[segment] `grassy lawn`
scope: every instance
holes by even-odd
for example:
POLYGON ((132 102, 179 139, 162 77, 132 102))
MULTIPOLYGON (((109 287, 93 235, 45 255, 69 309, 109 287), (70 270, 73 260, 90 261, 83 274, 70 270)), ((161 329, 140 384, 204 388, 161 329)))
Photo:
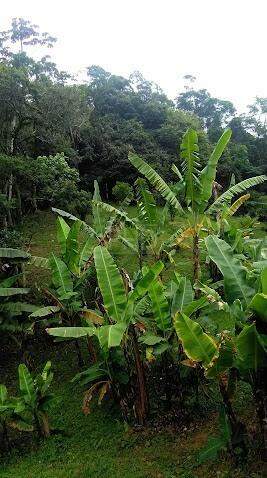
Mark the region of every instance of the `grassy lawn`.
MULTIPOLYGON (((153 424, 146 428, 137 430, 130 428, 124 424, 117 409, 108 400, 101 408, 95 404, 90 415, 84 416, 81 410, 83 391, 79 385, 71 384, 71 379, 78 371, 77 360, 71 343, 54 345, 47 337, 35 337, 31 346, 33 365, 37 368, 48 359, 52 360, 55 377, 53 390, 59 398, 51 413, 52 424, 58 431, 45 441, 39 443, 24 434, 16 435, 16 441, 10 453, 3 453, 0 462, 0 478, 169 478, 228 478, 262 478, 266 475, 256 451, 252 451, 246 463, 241 463, 236 467, 232 460, 226 455, 218 461, 198 466, 197 460, 198 452, 209 436, 215 432, 217 412, 215 403, 201 395, 199 409, 191 405, 189 416, 186 421, 182 419, 171 426, 163 427, 153 424)), ((41 213, 27 220, 22 228, 27 246, 32 254, 47 257, 50 251, 58 247, 55 234, 55 216, 49 213, 41 213)), ((244 388, 240 393, 236 404, 252 435, 255 420, 250 393, 244 388)), ((137 266, 136 259, 127 249, 115 242, 110 249, 123 267, 133 273, 137 266)), ((11 389, 16 381, 16 368, 18 359, 14 351, 8 364, 0 369, 0 383, 9 380, 11 389)), ((189 253, 185 250, 178 253, 176 259, 179 272, 190 274, 191 264, 189 253)), ((28 270, 28 279, 31 285, 37 283, 48 284, 48 276, 46 272, 28 270)), ((264 231, 260 227, 256 236, 264 235, 264 231)), ((168 233, 180 224, 171 224, 168 233)))
MULTIPOLYGON (((53 390, 59 398, 51 413, 52 425, 61 431, 41 443, 35 442, 25 434, 17 435, 13 450, 8 454, 4 454, 0 462, 0 478, 92 478, 174 478, 179 477, 188 478, 201 477, 205 478, 224 477, 246 478, 251 477, 257 478, 264 477, 262 463, 258 461, 258 457, 251 455, 246 463, 233 470, 234 463, 226 456, 220 462, 197 465, 197 457, 199 450, 205 443, 210 434, 214 434, 217 412, 202 401, 198 410, 192 410, 192 418, 187 424, 182 420, 166 428, 151 426, 145 429, 135 430, 128 427, 123 423, 116 408, 109 401, 99 408, 95 403, 91 415, 84 416, 81 410, 82 398, 82 391, 80 387, 71 383, 71 379, 78 370, 76 357, 70 344, 48 347, 43 342, 39 347, 39 356, 35 359, 44 361, 48 358, 52 360, 55 373, 53 390)), ((245 389, 239 397, 239 408, 245 401, 247 418, 251 420, 252 409, 248 393, 245 389)), ((15 377, 16 360, 14 356, 14 363, 8 366, 8 373, 15 377)), ((4 376, 1 370, 1 381, 4 376)))

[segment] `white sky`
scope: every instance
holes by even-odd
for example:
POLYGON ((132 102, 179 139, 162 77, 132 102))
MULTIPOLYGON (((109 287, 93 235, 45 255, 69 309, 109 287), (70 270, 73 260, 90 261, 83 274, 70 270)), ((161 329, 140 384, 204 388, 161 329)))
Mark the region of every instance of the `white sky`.
POLYGON ((47 31, 58 38, 57 44, 49 53, 62 69, 80 74, 86 66, 97 64, 114 73, 126 76, 134 70, 140 70, 147 79, 157 82, 170 97, 175 97, 185 83, 182 79, 184 74, 194 74, 198 79, 196 86, 208 88, 212 95, 231 100, 241 109, 253 101, 254 96, 267 96, 267 61, 266 57, 267 45, 267 0, 76 0, 9 0, 0 0, 0 30, 5 29, 12 17, 23 17, 39 25, 42 31, 47 31))

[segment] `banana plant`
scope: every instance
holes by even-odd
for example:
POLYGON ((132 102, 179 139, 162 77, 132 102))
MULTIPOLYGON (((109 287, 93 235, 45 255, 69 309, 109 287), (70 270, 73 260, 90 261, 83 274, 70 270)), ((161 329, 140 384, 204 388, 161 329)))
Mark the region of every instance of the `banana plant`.
MULTIPOLYGON (((84 270, 85 264, 92 254, 92 242, 90 237, 84 238, 82 234, 82 221, 78 220, 73 221, 71 228, 62 217, 58 217, 57 222, 57 234, 60 247, 60 251, 56 254, 52 252, 48 263, 51 276, 51 288, 43 290, 50 304, 38 308, 29 316, 33 319, 40 320, 48 319, 48 323, 57 321, 60 325, 73 327, 91 324, 98 320, 102 320, 87 307, 87 301, 90 300, 89 294, 85 295, 85 290, 91 290, 87 287, 91 272, 93 267, 84 270)), ((83 360, 80 348, 76 339, 74 342, 76 347, 79 365, 83 365, 83 360)), ((95 352, 92 343, 88 340, 88 347, 90 355, 95 356, 95 352)))
POLYGON ((19 392, 17 397, 9 396, 5 385, 0 385, 0 424, 2 428, 3 438, 6 444, 8 444, 8 429, 11 428, 19 431, 30 432, 36 431, 40 437, 49 437, 51 430, 49 422, 48 412, 52 404, 55 400, 55 396, 48 391, 53 379, 53 374, 51 371, 51 362, 47 362, 42 372, 33 377, 25 364, 18 365, 19 387, 19 392))
MULTIPOLYGON (((92 266, 93 260, 93 250, 96 245, 108 245, 113 238, 117 236, 127 218, 116 214, 110 218, 109 211, 105 212, 101 207, 102 203, 98 182, 94 180, 94 191, 92 203, 92 224, 82 221, 75 216, 62 210, 55 208, 51 208, 58 216, 58 239, 61 246, 61 251, 67 262, 73 261, 72 268, 72 272, 82 276, 87 274, 87 270, 92 266), (79 252, 77 250, 77 236, 81 229, 86 238, 79 252), (64 218, 73 222, 71 229, 64 218)), ((129 199, 127 197, 123 203, 128 204, 129 199)))
POLYGON ((128 216, 127 212, 103 202, 97 203, 103 211, 122 218, 128 228, 124 228, 118 236, 120 242, 138 256, 140 271, 143 266, 143 256, 148 254, 152 257, 153 261, 162 260, 165 264, 170 263, 174 263, 173 256, 177 246, 175 241, 181 230, 177 231, 170 237, 166 239, 166 226, 170 218, 170 210, 168 202, 163 209, 157 207, 155 198, 148 188, 146 183, 140 178, 135 182, 136 190, 136 202, 138 215, 132 219, 128 216))
MULTIPOLYGON (((143 423, 146 417, 148 408, 148 400, 146 391, 144 370, 137 339, 138 329, 136 324, 140 307, 140 302, 144 297, 148 291, 150 285, 162 271, 163 267, 163 263, 159 261, 148 269, 142 278, 140 278, 133 289, 129 277, 124 273, 124 280, 107 248, 98 245, 94 250, 94 261, 101 298, 98 302, 103 313, 103 323, 101 323, 85 327, 68 327, 52 328, 48 329, 48 333, 53 336, 60 337, 77 337, 96 336, 105 359, 105 366, 104 370, 110 370, 109 359, 112 353, 110 349, 121 346, 127 355, 129 349, 132 349, 132 355, 135 366, 136 382, 136 388, 137 390, 134 408, 139 423, 143 423)), ((107 380, 101 380, 101 390, 107 391, 112 386, 114 394, 116 395, 117 384, 112 382, 114 375, 109 372, 108 377, 109 385, 107 385, 107 380)), ((103 367, 99 367, 102 369, 102 376, 106 376, 108 372, 103 372, 103 367)), ((99 386, 95 386, 93 390, 95 391, 99 390, 99 386)), ((87 396, 92 397, 91 391, 87 396)), ((100 311, 95 311, 96 316, 100 311)), ((86 402, 88 405, 88 398, 86 402)))
MULTIPOLYGON (((231 185, 229 189, 219 196, 214 193, 217 165, 231 137, 231 130, 227 129, 221 136, 203 169, 200 168, 198 138, 196 131, 192 129, 188 129, 185 134, 181 144, 182 174, 174 164, 172 169, 183 183, 184 199, 182 205, 173 190, 153 168, 137 155, 133 153, 129 153, 129 161, 151 184, 162 196, 166 202, 173 206, 180 215, 184 215, 187 210, 190 214, 191 222, 186 235, 188 237, 189 231, 193 241, 193 279, 195 283, 200 278, 200 256, 199 239, 204 219, 212 214, 222 210, 223 206, 228 203, 237 195, 247 191, 247 189, 264 182, 267 178, 265 175, 258 176, 244 180, 237 184, 231 185), (214 195, 215 199, 210 205, 211 196, 214 195)), ((179 198, 181 194, 181 188, 179 188, 179 198)), ((231 211, 237 210, 235 205, 231 211)))
POLYGON ((2 433, 2 441, 5 447, 9 449, 9 439, 8 432, 9 426, 11 429, 13 422, 14 424, 14 419, 15 411, 17 403, 16 399, 8 395, 7 387, 1 383, 0 388, 0 425, 2 433))
MULTIPOLYGON (((263 269, 257 277, 251 278, 240 257, 234 253, 228 243, 215 236, 208 236, 206 240, 206 245, 209 256, 216 264, 223 276, 223 297, 211 289, 206 287, 207 293, 212 294, 219 311, 224 311, 224 315, 217 313, 217 320, 222 320, 220 334, 210 332, 210 327, 205 326, 206 332, 201 326, 201 316, 197 322, 190 319, 187 315, 178 313, 175 319, 175 330, 182 343, 184 351, 191 362, 201 364, 205 371, 207 378, 218 380, 221 393, 228 418, 231 425, 233 446, 240 430, 245 430, 232 409, 232 401, 233 381, 237 381, 236 370, 238 370, 240 377, 251 385, 255 398, 263 443, 263 452, 266 457, 267 434, 266 425, 267 409, 266 405, 267 391, 265 373, 267 365, 266 327, 267 287, 267 268, 263 269), (226 321, 227 315, 232 321, 226 321)), ((212 316, 208 320, 213 321, 212 316)))
POLYGON ((53 378, 53 373, 51 370, 51 362, 48 361, 41 372, 35 376, 32 375, 25 364, 20 364, 18 368, 19 382, 19 400, 15 412, 30 428, 32 426, 37 432, 40 437, 47 437, 50 435, 51 431, 49 420, 48 412, 52 404, 55 400, 55 396, 49 391, 53 378))
MULTIPOLYGON (((33 333, 34 324, 29 315, 39 307, 22 300, 23 298, 29 294, 30 289, 25 287, 21 287, 21 282, 25 283, 25 279, 23 273, 18 273, 15 275, 0 279, 0 330, 1 334, 8 335, 15 343, 20 350, 22 355, 26 360, 26 345, 28 336, 33 333)), ((18 249, 4 248, 0 248, 0 257, 4 264, 2 269, 5 269, 5 264, 10 263, 12 271, 23 262, 28 262, 31 256, 26 252, 18 249)))

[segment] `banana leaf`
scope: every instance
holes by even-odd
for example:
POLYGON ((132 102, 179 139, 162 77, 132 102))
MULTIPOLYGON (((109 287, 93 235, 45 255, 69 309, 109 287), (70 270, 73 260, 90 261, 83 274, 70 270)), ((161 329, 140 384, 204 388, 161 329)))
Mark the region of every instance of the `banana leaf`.
POLYGON ((218 354, 218 350, 217 345, 214 339, 205 333, 203 331, 200 325, 196 322, 190 319, 183 313, 178 313, 174 319, 174 327, 179 339, 182 341, 183 348, 188 358, 196 362, 203 362, 204 367, 208 367, 212 361, 218 354))
POLYGON ((125 312, 127 301, 126 293, 121 275, 112 257, 106 248, 98 245, 94 250, 94 259, 98 282, 103 299, 105 308, 110 318, 117 322, 122 321, 125 312))
POLYGON ((233 252, 230 245, 216 236, 208 236, 205 240, 206 245, 209 256, 219 269, 223 275, 224 279, 224 288, 226 297, 229 303, 233 303, 237 299, 241 299, 239 300, 248 307, 249 303, 255 292, 249 285, 246 276, 246 270, 237 256, 233 252))

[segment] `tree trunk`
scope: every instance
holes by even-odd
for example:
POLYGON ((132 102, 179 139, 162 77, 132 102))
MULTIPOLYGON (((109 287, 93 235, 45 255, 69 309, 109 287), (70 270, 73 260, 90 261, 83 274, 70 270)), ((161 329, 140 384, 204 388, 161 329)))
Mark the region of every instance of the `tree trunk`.
POLYGON ((33 192, 32 201, 34 213, 38 212, 37 211, 37 207, 36 192, 36 185, 34 185, 33 188, 33 192))
POLYGON ((8 224, 9 226, 13 226, 13 223, 11 211, 11 205, 13 190, 13 173, 11 173, 8 182, 8 190, 7 194, 8 206, 7 217, 8 215, 8 224))
POLYGON ((17 204, 17 209, 20 222, 22 221, 23 214, 22 213, 22 205, 20 189, 18 185, 16 183, 16 188, 17 204))
POLYGON ((14 153, 14 146, 15 136, 16 120, 16 116, 14 115, 11 121, 10 130, 10 143, 8 149, 8 150, 11 157, 14 153))

